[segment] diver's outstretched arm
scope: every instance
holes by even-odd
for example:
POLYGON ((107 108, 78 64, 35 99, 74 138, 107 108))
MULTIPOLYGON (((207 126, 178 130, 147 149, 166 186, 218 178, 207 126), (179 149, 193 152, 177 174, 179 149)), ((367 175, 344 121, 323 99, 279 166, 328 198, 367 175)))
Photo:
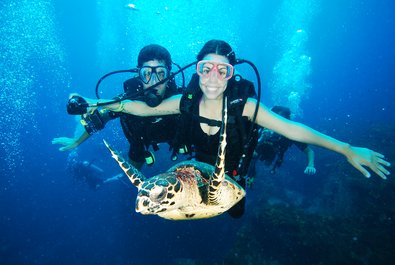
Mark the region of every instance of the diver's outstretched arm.
MULTIPOLYGON (((265 127, 285 136, 290 139, 296 141, 319 146, 334 151, 343 155, 347 158, 348 162, 361 172, 366 178, 371 176, 369 172, 365 167, 369 168, 383 179, 391 173, 384 167, 388 167, 392 164, 385 160, 383 155, 367 148, 355 147, 319 132, 305 125, 287 119, 271 111, 262 104, 260 104, 256 121, 258 125, 265 127)), ((255 99, 249 98, 244 109, 243 114, 251 119, 253 115, 257 102, 255 99)))
POLYGON ((79 137, 73 138, 63 137, 53 138, 52 140, 52 144, 59 144, 63 146, 59 148, 59 151, 68 151, 73 149, 77 147, 89 138, 90 136, 85 130, 79 137))
POLYGON ((107 182, 117 181, 124 176, 124 173, 120 173, 112 177, 108 178, 107 179, 102 182, 104 183, 109 183, 107 182))
MULTIPOLYGON (((114 103, 107 105, 101 107, 108 110, 114 112, 122 112, 138 116, 157 116, 166 115, 179 114, 180 112, 179 106, 182 95, 174 95, 162 101, 162 103, 155 107, 148 106, 145 102, 136 100, 125 100, 121 102, 114 103)), ((113 100, 108 99, 92 100, 94 99, 84 98, 84 99, 91 104, 100 103, 107 103, 113 100)), ((89 112, 93 112, 97 107, 89 108, 89 112)))

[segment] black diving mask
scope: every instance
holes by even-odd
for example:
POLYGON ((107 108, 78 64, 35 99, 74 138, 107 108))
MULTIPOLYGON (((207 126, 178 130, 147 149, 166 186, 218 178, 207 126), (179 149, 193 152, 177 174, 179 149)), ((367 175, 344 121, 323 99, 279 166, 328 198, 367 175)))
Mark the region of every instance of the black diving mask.
POLYGON ((157 66, 142 66, 139 70, 139 76, 143 83, 148 84, 151 80, 154 75, 155 75, 157 80, 160 81, 161 81, 168 77, 169 75, 169 71, 167 67, 163 65, 159 65, 157 66))

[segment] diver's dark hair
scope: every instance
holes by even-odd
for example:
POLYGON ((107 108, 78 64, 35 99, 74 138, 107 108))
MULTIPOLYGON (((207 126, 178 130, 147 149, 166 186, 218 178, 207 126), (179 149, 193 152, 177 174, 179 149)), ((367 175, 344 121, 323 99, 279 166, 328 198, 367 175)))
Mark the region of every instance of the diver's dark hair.
POLYGON ((221 55, 227 57, 231 65, 235 65, 236 61, 236 56, 230 45, 224 41, 220 40, 211 40, 205 43, 205 44, 197 56, 197 61, 201 61, 206 55, 211 53, 221 55))
POLYGON ((155 44, 151 44, 142 48, 139 53, 138 58, 138 63, 137 67, 142 67, 143 63, 152 60, 164 61, 166 66, 169 70, 170 71, 172 67, 172 61, 171 56, 168 50, 162 46, 155 44))
POLYGON ((291 112, 289 108, 281 106, 273 106, 271 110, 276 113, 290 120, 291 116, 291 112))

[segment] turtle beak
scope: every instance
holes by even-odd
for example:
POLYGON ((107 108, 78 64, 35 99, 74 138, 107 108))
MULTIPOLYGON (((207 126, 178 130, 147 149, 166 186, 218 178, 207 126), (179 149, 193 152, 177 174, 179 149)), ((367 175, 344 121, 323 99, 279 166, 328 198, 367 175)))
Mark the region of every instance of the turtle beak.
POLYGON ((152 205, 152 202, 146 197, 141 197, 136 199, 136 203, 135 208, 136 212, 140 213, 144 215, 151 214, 156 214, 158 210, 160 207, 160 205, 152 205))

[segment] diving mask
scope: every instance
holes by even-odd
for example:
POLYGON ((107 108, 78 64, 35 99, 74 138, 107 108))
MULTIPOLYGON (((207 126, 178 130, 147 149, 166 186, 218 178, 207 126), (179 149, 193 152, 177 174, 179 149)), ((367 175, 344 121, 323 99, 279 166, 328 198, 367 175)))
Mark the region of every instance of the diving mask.
POLYGON ((162 65, 158 65, 160 66, 153 66, 155 67, 149 66, 142 66, 139 70, 139 76, 143 83, 147 84, 151 81, 153 74, 155 74, 158 81, 162 81, 164 79, 168 77, 169 73, 168 68, 162 65))
POLYGON ((221 80, 229 80, 233 75, 234 70, 233 66, 227 63, 221 63, 213 61, 207 60, 202 60, 197 63, 197 68, 196 66, 197 74, 203 78, 208 78, 214 74, 215 73, 217 74, 217 78, 221 80))

